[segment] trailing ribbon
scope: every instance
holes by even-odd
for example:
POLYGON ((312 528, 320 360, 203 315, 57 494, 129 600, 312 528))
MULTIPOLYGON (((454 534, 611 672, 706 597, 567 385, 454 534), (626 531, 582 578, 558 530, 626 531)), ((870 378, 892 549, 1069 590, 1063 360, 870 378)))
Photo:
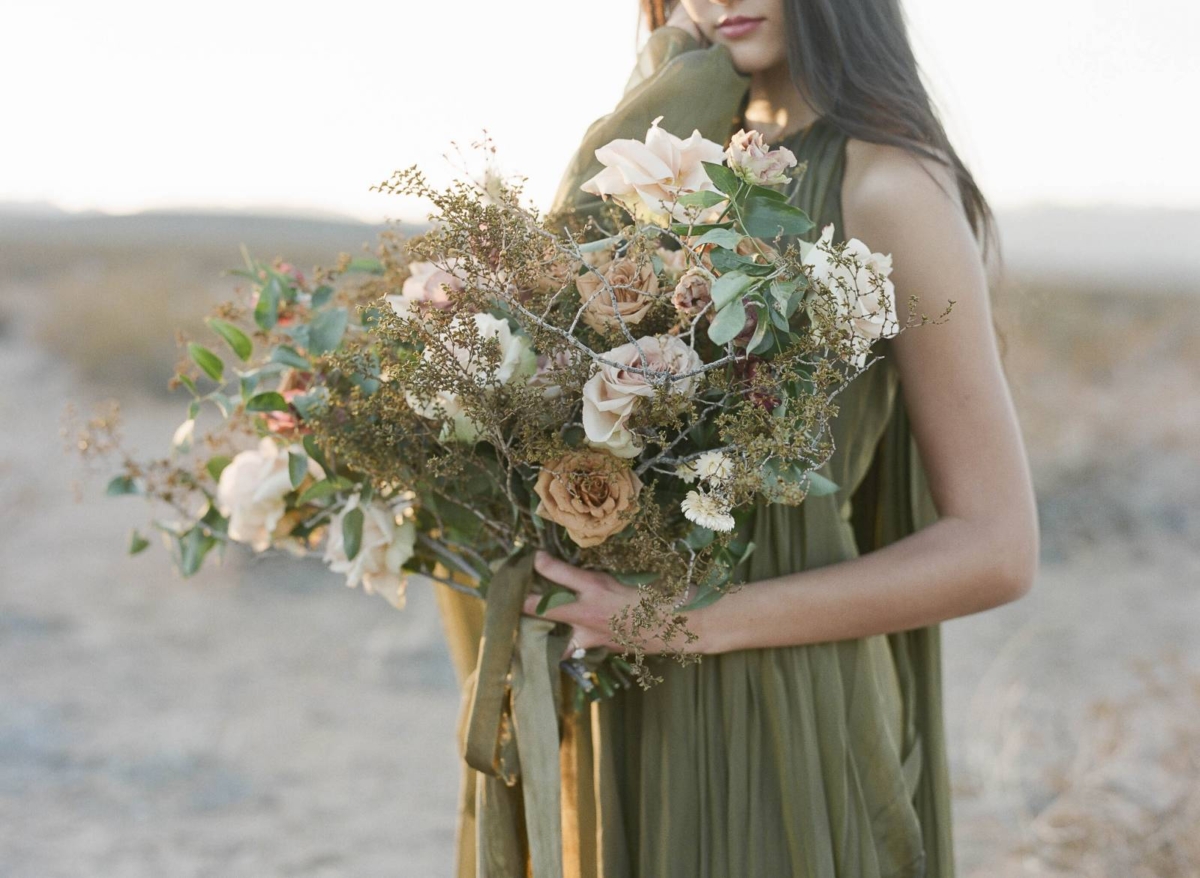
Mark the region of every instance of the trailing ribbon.
POLYGON ((533 551, 527 550, 506 560, 494 573, 488 587, 483 631, 469 704, 463 748, 466 763, 483 774, 477 786, 477 878, 506 878, 525 874, 526 855, 534 878, 563 878, 562 815, 558 717, 560 708, 558 659, 565 638, 552 635, 556 624, 548 620, 521 617, 524 600, 534 579, 533 551))

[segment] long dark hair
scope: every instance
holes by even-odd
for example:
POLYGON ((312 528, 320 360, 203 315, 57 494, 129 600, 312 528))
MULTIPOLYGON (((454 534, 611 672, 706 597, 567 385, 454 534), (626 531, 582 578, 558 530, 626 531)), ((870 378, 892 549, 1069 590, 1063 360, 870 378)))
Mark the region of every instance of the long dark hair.
MULTIPOLYGON (((985 246, 994 243, 994 217, 985 197, 951 144, 925 86, 910 43, 900 0, 784 0, 789 66, 797 85, 808 102, 827 122, 850 137, 873 143, 896 146, 949 167, 954 172, 964 211, 975 232, 985 246)), ((675 0, 641 0, 647 25, 652 29, 664 24, 675 0)))

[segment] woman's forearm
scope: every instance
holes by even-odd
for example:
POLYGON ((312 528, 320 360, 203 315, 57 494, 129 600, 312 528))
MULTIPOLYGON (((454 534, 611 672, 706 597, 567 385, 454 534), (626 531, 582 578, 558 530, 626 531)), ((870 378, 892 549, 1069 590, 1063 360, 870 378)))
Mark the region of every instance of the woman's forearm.
POLYGON ((860 557, 813 570, 747 584, 704 609, 691 614, 688 625, 699 634, 698 651, 716 653, 747 649, 797 645, 860 637, 915 628, 988 609, 1019 598, 1030 588, 1036 563, 1036 535, 1021 533, 1018 525, 1005 532, 993 524, 948 517, 886 547, 860 557))

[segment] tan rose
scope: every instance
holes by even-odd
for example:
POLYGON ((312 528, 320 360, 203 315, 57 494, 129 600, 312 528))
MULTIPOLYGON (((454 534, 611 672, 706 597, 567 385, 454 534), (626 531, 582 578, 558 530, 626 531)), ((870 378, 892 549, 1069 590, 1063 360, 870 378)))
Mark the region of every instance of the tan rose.
POLYGON ((682 249, 670 250, 660 247, 656 252, 662 263, 664 274, 671 280, 676 280, 688 269, 687 252, 682 249))
POLYGON ((595 272, 590 271, 578 277, 576 283, 583 305, 582 319, 588 326, 601 333, 620 330, 622 320, 626 326, 636 325, 643 319, 650 308, 658 291, 658 281, 651 264, 646 262, 640 264, 629 258, 622 258, 614 261, 602 270, 603 280, 595 272), (611 294, 603 281, 612 287, 611 294))
POLYGON ((731 142, 725 154, 729 168, 738 176, 750 184, 770 186, 785 184, 789 179, 788 171, 797 165, 797 159, 791 151, 782 147, 772 150, 768 148, 759 132, 741 130, 731 138, 731 142))
POLYGON ((711 301, 711 281, 709 276, 701 270, 691 269, 682 276, 677 284, 672 297, 672 301, 677 310, 682 314, 689 317, 694 317, 702 312, 711 301))
POLYGON ((571 539, 581 547, 597 546, 626 527, 638 509, 637 499, 643 484, 632 470, 608 454, 590 451, 578 451, 568 453, 546 464, 539 474, 534 489, 540 500, 537 514, 564 527, 571 539))

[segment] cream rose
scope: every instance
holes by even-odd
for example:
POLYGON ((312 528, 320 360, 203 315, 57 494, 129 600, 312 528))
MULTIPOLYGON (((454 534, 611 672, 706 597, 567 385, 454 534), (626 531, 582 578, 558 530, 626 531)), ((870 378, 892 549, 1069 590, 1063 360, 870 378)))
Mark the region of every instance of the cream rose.
MULTIPOLYGON (((289 476, 287 449, 280 448, 270 437, 264 437, 256 448, 238 453, 222 472, 218 481, 217 496, 217 509, 229 520, 228 535, 232 540, 248 544, 256 551, 263 551, 271 545, 272 537, 286 510, 285 496, 293 490, 289 476)), ((317 464, 308 458, 308 470, 313 477, 320 478, 322 474, 317 464)), ((299 453, 305 453, 299 446, 292 446, 299 453)))
POLYGON ((769 186, 782 184, 788 181, 787 171, 796 166, 797 160, 794 154, 786 148, 771 150, 766 146, 759 132, 741 130, 731 138, 730 144, 724 155, 731 170, 748 183, 769 186))
MULTIPOLYGON (((655 387, 637 368, 665 374, 682 375, 698 370, 703 365, 699 355, 683 340, 673 334, 641 338, 635 343, 627 343, 602 355, 605 359, 619 363, 620 367, 603 364, 583 387, 582 421, 587 438, 592 445, 605 448, 618 457, 627 458, 635 457, 640 451, 640 444, 626 424, 639 398, 654 396, 655 387)), ((697 385, 699 376, 693 375, 670 383, 670 391, 690 397, 697 385)))
POLYGON ((558 459, 547 463, 539 473, 534 490, 540 499, 537 514, 564 527, 572 540, 582 548, 598 545, 626 527, 638 509, 638 496, 642 487, 639 477, 627 466, 620 463, 609 454, 590 451, 569 452, 558 459))
POLYGON ((636 204, 635 197, 654 217, 669 214, 676 220, 686 221, 693 212, 675 203, 682 194, 715 189, 703 166, 703 162, 722 163, 724 155, 720 145, 706 139, 696 130, 686 141, 658 127, 660 117, 652 123, 644 142, 630 139, 616 139, 596 151, 595 156, 606 168, 581 186, 583 191, 604 197, 614 197, 632 211, 636 204))
POLYGON ((643 319, 652 306, 659 287, 652 265, 648 263, 639 264, 630 258, 622 258, 612 262, 603 269, 602 276, 593 271, 588 271, 578 277, 575 282, 583 304, 582 321, 597 332, 606 333, 620 330, 622 322, 627 326, 635 326, 643 319), (605 285, 606 280, 611 292, 605 285))
POLYGON ((400 295, 386 295, 385 300, 400 317, 411 317, 423 305, 444 309, 449 305, 448 291, 461 291, 464 287, 463 278, 458 275, 458 259, 451 258, 447 262, 449 271, 429 262, 414 262, 409 265, 410 277, 403 283, 400 295))
POLYGON ((334 573, 345 574, 347 587, 362 586, 367 593, 378 593, 399 609, 404 607, 406 577, 400 569, 414 554, 416 538, 415 525, 410 521, 397 522, 397 513, 377 499, 364 504, 356 493, 330 523, 324 561, 334 573), (353 559, 347 558, 343 530, 345 517, 352 509, 361 509, 363 516, 362 534, 359 550, 353 559))
POLYGON ((875 340, 896 335, 899 331, 896 310, 894 286, 890 279, 892 256, 873 252, 860 240, 851 238, 841 250, 832 243, 834 228, 831 223, 825 227, 819 240, 803 260, 812 280, 820 283, 831 292, 839 319, 848 326, 861 346, 858 358, 860 364, 865 359, 866 349, 875 340))

